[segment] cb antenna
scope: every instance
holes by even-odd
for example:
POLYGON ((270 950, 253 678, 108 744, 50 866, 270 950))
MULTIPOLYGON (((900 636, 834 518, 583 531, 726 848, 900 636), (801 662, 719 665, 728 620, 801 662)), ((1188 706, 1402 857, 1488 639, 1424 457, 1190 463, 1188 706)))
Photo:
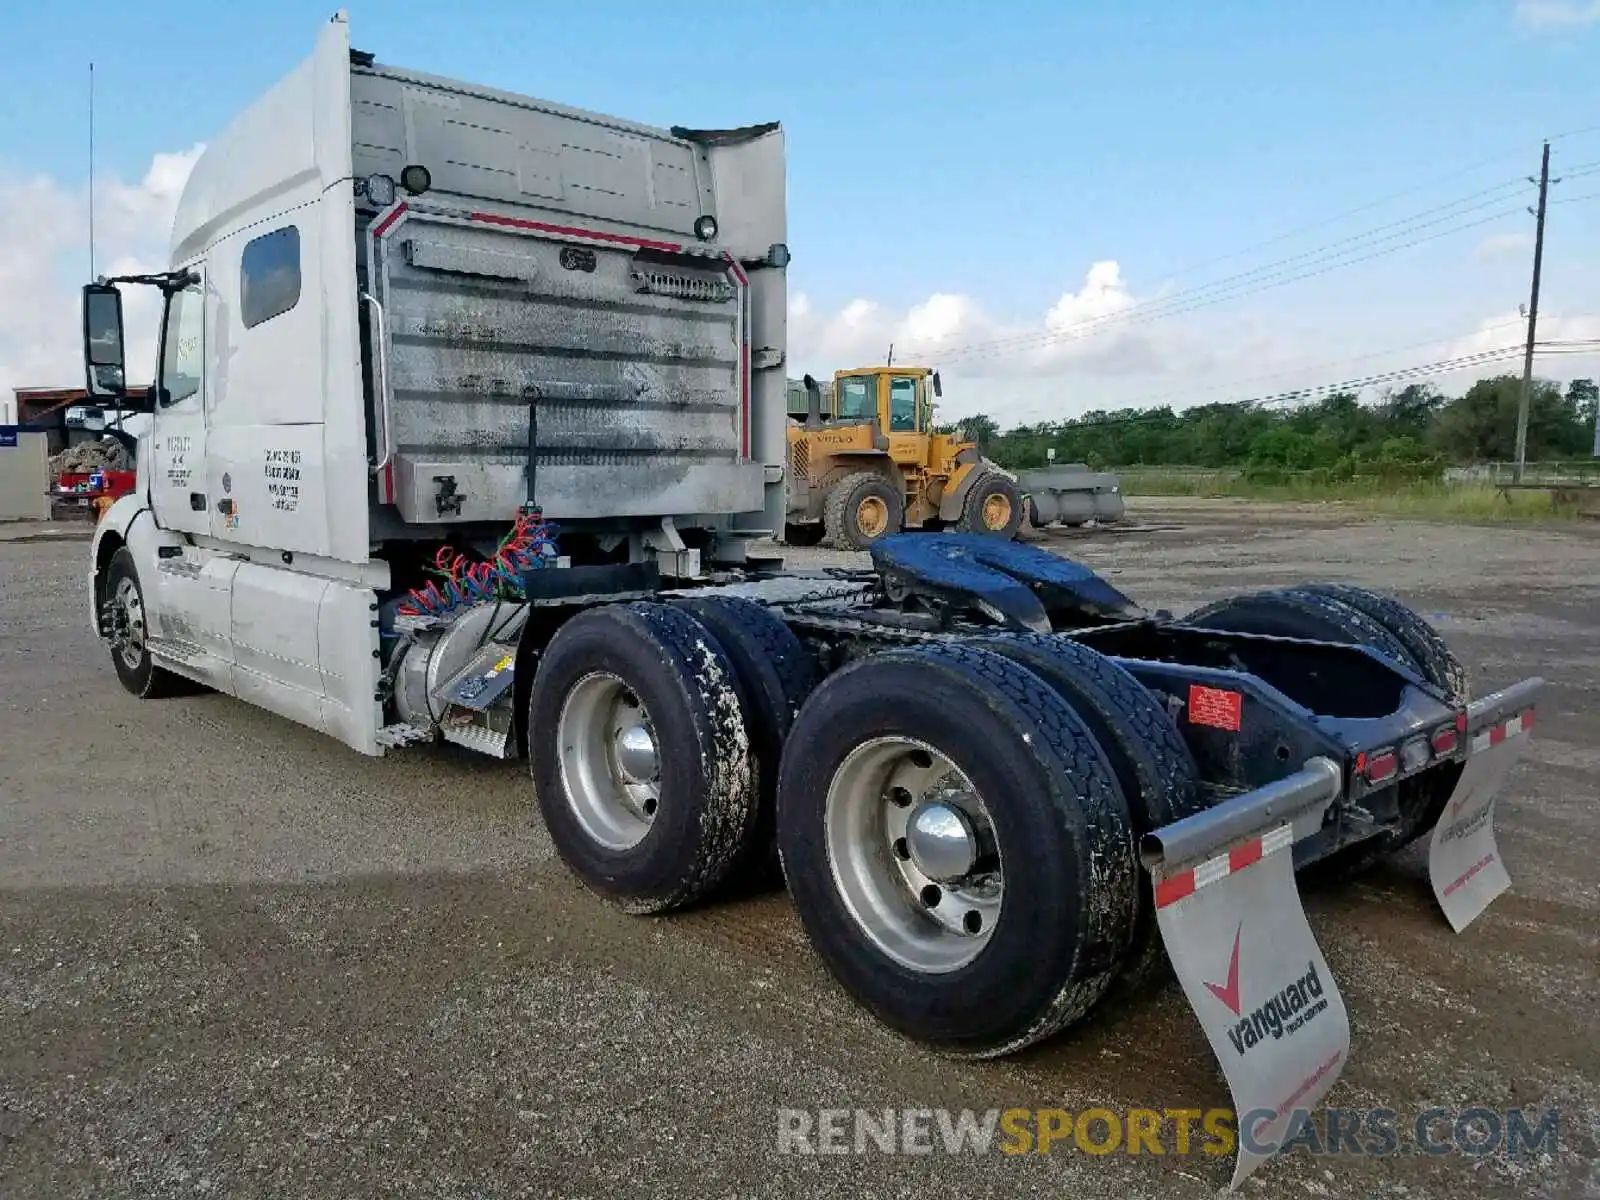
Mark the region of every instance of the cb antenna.
POLYGON ((95 212, 94 179, 94 65, 91 60, 88 69, 88 207, 89 275, 91 282, 95 277, 95 212))

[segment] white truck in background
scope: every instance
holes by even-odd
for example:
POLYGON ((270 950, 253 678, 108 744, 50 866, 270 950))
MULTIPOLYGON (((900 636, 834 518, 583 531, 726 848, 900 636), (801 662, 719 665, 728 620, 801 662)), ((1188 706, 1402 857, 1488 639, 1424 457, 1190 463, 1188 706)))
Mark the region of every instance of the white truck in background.
POLYGON ((208 145, 179 203, 167 272, 91 283, 84 292, 85 373, 97 401, 125 398, 121 286, 155 286, 166 297, 149 429, 137 439, 137 489, 107 510, 91 545, 92 617, 126 689, 147 698, 192 680, 321 730, 366 754, 439 738, 500 758, 526 756, 541 817, 561 858, 589 886, 634 913, 666 912, 711 894, 742 865, 770 868, 775 852, 808 940, 847 991, 894 1029, 951 1053, 982 1058, 1016 1051, 1080 1020, 1119 982, 1132 989, 1170 962, 1223 1069, 1241 1122, 1234 1185, 1270 1159, 1335 1085, 1351 1047, 1347 1010, 1297 899, 1295 870, 1340 855, 1352 869, 1428 837, 1430 877, 1445 917, 1459 931, 1510 885, 1494 839, 1494 802, 1533 726, 1541 679, 1473 699, 1466 670, 1427 623, 1399 602, 1344 583, 1310 584, 1222 600, 1181 618, 1143 607, 1079 563, 981 533, 891 535, 872 544, 872 569, 785 577, 744 550, 785 517, 785 236, 783 139, 778 127, 666 132, 382 65, 351 49, 342 13, 325 28, 313 56, 208 145))

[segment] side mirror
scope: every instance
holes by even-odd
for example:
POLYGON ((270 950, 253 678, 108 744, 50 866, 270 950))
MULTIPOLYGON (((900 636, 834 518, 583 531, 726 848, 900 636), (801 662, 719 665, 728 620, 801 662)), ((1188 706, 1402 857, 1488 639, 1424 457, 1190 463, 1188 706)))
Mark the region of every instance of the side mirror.
POLYGON ((114 286, 105 284, 89 284, 83 288, 83 332, 87 390, 90 397, 122 397, 126 392, 123 320, 120 291, 114 286))
POLYGON ((933 390, 935 397, 942 398, 942 384, 939 372, 934 370, 931 377, 933 390))

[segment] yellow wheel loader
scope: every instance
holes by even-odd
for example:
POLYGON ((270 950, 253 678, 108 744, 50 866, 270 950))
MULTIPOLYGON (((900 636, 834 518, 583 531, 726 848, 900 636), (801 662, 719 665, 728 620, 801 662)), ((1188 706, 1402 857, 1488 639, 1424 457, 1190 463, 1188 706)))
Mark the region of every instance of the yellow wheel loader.
POLYGON ((927 368, 888 366, 837 371, 830 400, 824 403, 820 385, 808 374, 804 380, 808 407, 803 421, 791 420, 788 430, 788 468, 785 540, 793 545, 813 545, 825 540, 839 549, 865 549, 882 538, 905 529, 935 528, 952 525, 962 530, 1013 538, 1023 516, 1023 502, 1015 478, 981 455, 975 443, 933 431, 933 397, 940 394, 939 374, 927 368))

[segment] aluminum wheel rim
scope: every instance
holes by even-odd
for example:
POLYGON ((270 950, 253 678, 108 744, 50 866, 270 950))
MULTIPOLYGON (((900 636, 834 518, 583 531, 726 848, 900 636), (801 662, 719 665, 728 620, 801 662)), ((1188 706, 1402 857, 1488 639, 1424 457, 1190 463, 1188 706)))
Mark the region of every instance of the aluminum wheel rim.
POLYGON ((859 503, 857 513, 857 524, 863 535, 869 537, 876 537, 883 533, 888 523, 888 507, 880 497, 870 496, 865 498, 859 503))
POLYGON ((660 795, 659 753, 650 716, 631 689, 616 675, 598 671, 580 678, 566 695, 557 724, 561 779, 566 802, 588 837, 613 852, 631 849, 646 838, 657 814, 660 795))
POLYGON ((137 585, 132 578, 125 576, 119 580, 112 599, 111 609, 112 647, 129 669, 137 670, 142 663, 145 651, 146 631, 142 603, 137 585))
POLYGON ((989 811, 973 785, 952 761, 927 743, 904 737, 882 737, 865 742, 850 752, 834 773, 825 802, 825 842, 835 887, 850 916, 881 952, 900 965, 919 973, 940 974, 956 971, 973 961, 989 943, 1000 917, 1004 889, 1003 868, 989 811), (957 811, 975 837, 974 868, 957 879, 935 880, 910 856, 907 834, 913 814, 931 807, 957 811))
POLYGON ((1003 529, 1012 517, 1012 505, 1009 497, 1001 493, 994 493, 985 498, 983 513, 986 526, 992 530, 1003 529))

